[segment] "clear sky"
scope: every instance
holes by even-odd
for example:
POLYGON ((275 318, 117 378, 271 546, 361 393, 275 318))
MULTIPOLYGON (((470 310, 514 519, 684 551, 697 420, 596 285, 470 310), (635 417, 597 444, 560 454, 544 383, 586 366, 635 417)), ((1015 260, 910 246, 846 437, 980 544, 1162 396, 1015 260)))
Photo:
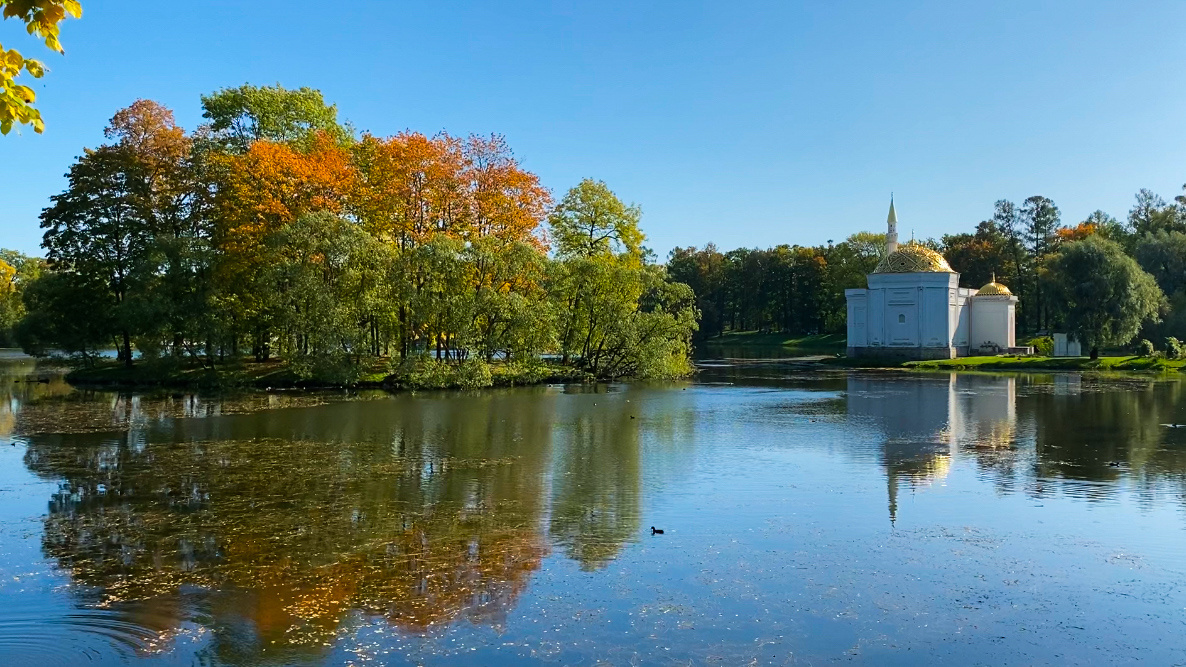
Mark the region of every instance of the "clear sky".
POLYGON ((559 196, 584 176, 605 180, 623 199, 641 205, 650 246, 663 258, 672 247, 714 242, 721 248, 820 243, 858 231, 883 229, 890 191, 895 192, 901 234, 925 237, 968 230, 990 214, 994 200, 1043 194, 1057 201, 1065 222, 1077 222, 1099 207, 1122 219, 1142 186, 1172 199, 1186 180, 1186 2, 873 3, 869 2, 379 2, 83 0, 84 18, 63 24, 64 58, 48 52, 10 20, 0 24, 0 41, 41 57, 52 70, 36 85, 47 131, 0 138, 0 246, 38 252, 38 213, 65 184, 62 175, 82 148, 102 143, 101 131, 115 110, 143 97, 174 108, 180 123, 191 130, 200 122, 199 94, 244 83, 319 87, 355 127, 384 135, 402 131, 504 134, 523 163, 559 196))

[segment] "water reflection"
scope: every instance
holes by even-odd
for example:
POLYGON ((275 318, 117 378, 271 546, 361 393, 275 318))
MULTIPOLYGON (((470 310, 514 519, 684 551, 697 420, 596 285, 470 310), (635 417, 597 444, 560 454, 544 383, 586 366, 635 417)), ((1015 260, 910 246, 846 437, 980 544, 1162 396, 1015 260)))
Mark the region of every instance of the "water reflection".
POLYGON ((321 650, 352 612, 381 617, 405 631, 419 632, 460 618, 498 627, 553 543, 587 570, 605 566, 638 529, 639 433, 634 405, 619 396, 593 394, 557 413, 557 391, 541 390, 476 395, 397 397, 381 404, 352 400, 284 411, 234 414, 218 419, 133 420, 127 431, 29 435, 26 466, 45 479, 61 480, 44 522, 43 550, 81 586, 89 603, 127 610, 137 622, 161 633, 183 624, 187 597, 202 589, 203 625, 214 629, 213 648, 220 662, 237 663, 270 656, 281 662, 321 650))
MULTIPOLYGON (((141 653, 168 650, 189 633, 204 634, 194 651, 201 664, 342 662, 331 652, 364 623, 396 630, 390 636, 431 638, 461 626, 542 646, 555 638, 513 627, 516 611, 570 618, 613 615, 641 636, 660 635, 692 662, 729 634, 711 619, 763 616, 793 619, 771 633, 797 628, 809 656, 828 656, 810 619, 825 618, 836 633, 842 618, 875 619, 865 636, 881 636, 883 622, 918 628, 920 615, 895 617, 833 593, 878 586, 926 610, 952 586, 979 586, 943 569, 948 554, 929 562, 938 531, 902 529, 942 523, 930 508, 904 501, 911 492, 935 499, 940 486, 961 484, 962 522, 970 504, 1011 496, 1085 504, 1131 493, 1147 506, 1182 507, 1186 486, 1186 423, 1181 382, 1152 377, 814 372, 802 366, 753 363, 724 366, 698 386, 537 388, 464 394, 387 395, 285 394, 205 397, 188 393, 134 394, 77 392, 30 364, 0 376, 2 434, 21 443, 24 468, 54 490, 36 498, 34 550, 68 576, 72 610, 141 653), (897 576, 888 562, 921 560, 946 579, 911 590, 884 587, 897 576), (681 524, 659 540, 641 540, 645 517, 664 497, 681 524), (588 604, 573 601, 596 582, 612 591, 588 604), (542 583, 552 596, 533 603, 528 590, 542 583), (668 619, 647 627, 642 611, 668 619), (648 576, 631 590, 627 575, 648 576), (29 372, 47 382, 24 382, 29 372)), ((623 631, 606 623, 590 649, 556 662, 593 662, 623 631)), ((747 648, 762 628, 735 621, 747 648)), ((971 562, 983 571, 993 566, 995 556, 971 562)), ((7 630, 0 610, 0 641, 7 630)), ((832 642, 852 646, 846 634, 832 642)))
POLYGON ((846 413, 853 421, 871 424, 881 439, 880 453, 887 484, 890 521, 897 519, 899 494, 904 487, 916 492, 945 479, 961 456, 973 461, 976 469, 1002 493, 1020 491, 1036 499, 1056 492, 1097 499, 1120 493, 1115 482, 1127 479, 1135 483, 1146 496, 1169 492, 1166 483, 1186 491, 1186 430, 1182 381, 1150 376, 1015 375, 951 374, 890 377, 854 374, 847 379, 846 413))

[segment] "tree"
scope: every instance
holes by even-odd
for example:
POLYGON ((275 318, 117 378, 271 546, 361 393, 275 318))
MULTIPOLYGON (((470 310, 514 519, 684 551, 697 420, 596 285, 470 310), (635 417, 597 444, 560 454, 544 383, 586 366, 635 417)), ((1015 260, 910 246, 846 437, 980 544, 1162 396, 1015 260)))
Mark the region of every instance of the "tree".
POLYGON ((1129 212, 1128 226, 1132 234, 1138 236, 1159 231, 1186 231, 1186 215, 1183 214, 1180 206, 1169 205, 1159 196, 1147 189, 1141 189, 1135 196, 1136 202, 1129 212))
POLYGON ((1083 240, 1067 243, 1048 259, 1045 267, 1053 309, 1067 330, 1090 348, 1094 359, 1101 347, 1126 344, 1133 339, 1146 321, 1156 321, 1165 303, 1165 296, 1152 276, 1142 270, 1135 260, 1125 255, 1120 245, 1094 234, 1083 240))
POLYGON ((685 338, 688 344, 695 327, 686 328, 685 308, 694 312, 694 296, 689 288, 667 288, 660 268, 643 264, 643 235, 638 226, 639 209, 622 203, 605 183, 587 179, 568 191, 548 221, 558 261, 554 264, 548 290, 560 317, 558 337, 563 363, 574 359, 593 375, 615 377, 636 373, 654 373, 659 369, 645 366, 633 353, 650 346, 669 346, 661 357, 668 360, 685 338), (640 310, 640 301, 650 290, 659 290, 663 295, 650 300, 654 308, 640 310))
POLYGON ((30 257, 16 251, 0 248, 0 347, 11 347, 18 344, 16 338, 16 327, 26 313, 24 302, 24 293, 41 275, 44 268, 44 260, 34 257, 30 257))
MULTIPOLYGON (((1022 204, 1019 211, 1019 218, 1030 253, 1038 265, 1053 250, 1057 231, 1060 227, 1060 212, 1054 202, 1048 198, 1038 195, 1027 198, 1022 204)), ((1048 306, 1043 283, 1040 279, 1034 282, 1032 309, 1028 309, 1036 316, 1034 321, 1037 329, 1041 330, 1047 325, 1048 315, 1048 306)))
POLYGON ((1006 283, 1015 283, 1010 271, 1012 259, 1009 239, 999 228, 994 220, 989 219, 979 223, 974 234, 966 234, 945 235, 942 239, 942 251, 951 266, 961 273, 962 282, 968 287, 977 288, 987 283, 995 277, 1006 283))
POLYGON ((1028 287, 1025 280, 1029 272, 1030 258, 1022 241, 1023 234, 1020 217, 1016 205, 1009 200, 999 200, 995 202, 992 220, 996 227, 1006 237, 1012 261, 1013 288, 1018 294, 1020 303, 1019 323, 1022 329, 1026 329, 1025 323, 1031 310, 1026 297, 1028 287))
POLYGON ((291 91, 281 86, 254 86, 246 84, 237 88, 227 88, 201 97, 203 117, 211 121, 204 129, 209 141, 220 149, 235 153, 243 153, 250 149, 254 142, 262 140, 293 145, 299 147, 309 147, 316 135, 321 134, 340 144, 348 143, 351 136, 350 131, 338 123, 336 105, 327 105, 320 91, 305 87, 291 91))
POLYGON ((346 208, 348 197, 355 187, 356 174, 348 153, 325 135, 316 135, 308 151, 300 151, 288 145, 267 140, 255 141, 244 154, 218 154, 212 160, 214 182, 212 243, 218 254, 214 277, 219 293, 217 299, 235 341, 241 333, 251 333, 253 351, 257 359, 264 360, 270 356, 270 314, 267 308, 266 286, 259 282, 268 258, 266 240, 305 214, 323 211, 338 214, 346 208))
MULTIPOLYGON (((265 273, 269 305, 274 312, 277 330, 282 333, 283 349, 290 357, 329 361, 339 373, 358 365, 361 357, 371 351, 371 326, 374 307, 381 299, 382 245, 355 223, 326 212, 303 215, 268 239, 269 259, 265 273)), ((300 370, 312 375, 315 364, 305 363, 300 370)))
POLYGON ((567 193, 560 203, 549 217, 549 223, 558 256, 591 258, 600 255, 621 254, 641 261, 642 252, 641 247, 645 238, 638 226, 641 212, 637 206, 628 206, 615 196, 604 182, 585 179, 567 193))
POLYGON ((473 238, 493 237, 507 244, 521 242, 544 248, 544 240, 538 232, 552 202, 550 194, 539 182, 538 177, 520 167, 503 137, 495 135, 490 137, 470 136, 463 146, 473 210, 472 233, 473 238))
POLYGON ((143 190, 144 180, 135 173, 138 166, 131 153, 118 145, 108 145, 95 150, 88 150, 70 169, 67 175, 69 183, 66 192, 51 197, 52 205, 41 213, 41 227, 46 230, 42 243, 53 271, 78 274, 80 282, 88 285, 102 284, 109 294, 113 309, 113 320, 119 357, 127 366, 132 364, 131 338, 137 329, 137 297, 143 294, 142 287, 155 271, 148 257, 153 235, 150 222, 144 218, 139 204, 148 194, 143 190))
POLYGON ((714 244, 708 243, 703 249, 675 247, 669 254, 667 264, 667 272, 672 280, 686 284, 691 288, 696 296, 696 305, 702 315, 700 331, 704 336, 720 336, 724 331, 725 326, 726 286, 724 278, 724 255, 720 253, 714 244))
POLYGON ((26 353, 42 357, 56 350, 71 355, 79 355, 89 367, 97 357, 99 348, 109 343, 112 332, 118 330, 117 309, 109 284, 95 273, 51 271, 30 284, 23 292, 23 303, 26 314, 15 327, 15 338, 26 353))
MULTIPOLYGON (((33 106, 37 96, 30 87, 17 83, 16 79, 24 72, 34 78, 41 78, 45 71, 44 64, 34 59, 26 58, 16 49, 6 50, 0 43, 0 134, 8 134, 15 124, 30 124, 37 133, 43 133, 44 124, 39 111, 33 106)), ((68 15, 79 19, 82 14, 81 4, 76 0, 0 0, 3 20, 14 18, 25 24, 26 32, 42 39, 47 47, 59 53, 65 53, 58 39, 60 32, 60 24, 68 15)))

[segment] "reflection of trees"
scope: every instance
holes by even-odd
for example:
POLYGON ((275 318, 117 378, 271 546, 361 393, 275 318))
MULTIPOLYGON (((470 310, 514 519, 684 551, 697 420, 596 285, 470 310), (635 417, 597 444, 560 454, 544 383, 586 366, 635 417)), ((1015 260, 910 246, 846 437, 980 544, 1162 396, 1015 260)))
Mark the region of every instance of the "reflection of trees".
POLYGON ((638 531, 640 480, 638 405, 628 402, 625 393, 586 395, 570 404, 573 409, 555 435, 556 458, 553 470, 552 501, 549 531, 552 540, 562 548, 567 556, 580 562, 582 569, 591 570, 605 566, 638 531))
MULTIPOLYGON (((1117 377, 1084 375, 1071 377, 1036 378, 1019 409, 1022 419, 1033 424, 1035 456, 1034 476, 1043 481, 1067 480, 1071 482, 1110 482, 1126 476, 1150 493, 1167 481, 1173 482, 1179 489, 1186 489, 1186 430, 1167 426, 1186 422, 1182 382, 1135 376, 1117 377)), ((1091 496, 1109 495, 1115 490, 1112 484, 1074 486, 1075 492, 1091 496)), ((1049 487, 1034 483, 1033 492, 1043 494, 1049 487)))
POLYGON ((1020 489, 1038 496, 1057 490, 1088 497, 1103 497, 1116 492, 1115 482, 1123 478, 1133 482, 1147 500, 1166 488, 1167 481, 1179 496, 1186 490, 1186 428, 1172 428, 1165 425, 1186 424, 1183 382, 1146 376, 953 374, 885 378, 855 374, 849 378, 846 398, 848 414, 870 420, 884 438, 880 453, 887 478, 891 519, 896 515, 898 490, 905 483, 915 489, 945 476, 954 459, 967 456, 1001 493, 1020 489))
POLYGON ((93 434, 30 437, 26 465, 38 474, 63 480, 45 521, 44 550, 85 587, 94 587, 99 601, 136 613, 146 605, 203 591, 220 660, 243 662, 243 650, 285 661, 285 651, 321 645, 351 610, 382 616, 402 628, 418 631, 455 618, 499 624, 547 550, 541 532, 544 470, 550 455, 550 397, 519 392, 428 399, 401 397, 378 404, 355 402, 209 419, 177 420, 146 427, 134 437, 93 434))
POLYGON ((39 371, 37 363, 27 359, 0 359, 0 439, 8 439, 18 427, 16 421, 23 408, 33 402, 68 393, 72 389, 63 381, 61 369, 44 368, 39 371))

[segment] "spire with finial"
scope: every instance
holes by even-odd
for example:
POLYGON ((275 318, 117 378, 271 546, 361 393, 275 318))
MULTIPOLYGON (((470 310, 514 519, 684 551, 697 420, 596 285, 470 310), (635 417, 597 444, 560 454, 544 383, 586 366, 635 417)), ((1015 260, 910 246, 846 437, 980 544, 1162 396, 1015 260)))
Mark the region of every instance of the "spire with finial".
POLYGON ((892 191, 889 211, 887 219, 886 253, 887 255, 896 251, 898 247, 897 226, 897 220, 892 191))

